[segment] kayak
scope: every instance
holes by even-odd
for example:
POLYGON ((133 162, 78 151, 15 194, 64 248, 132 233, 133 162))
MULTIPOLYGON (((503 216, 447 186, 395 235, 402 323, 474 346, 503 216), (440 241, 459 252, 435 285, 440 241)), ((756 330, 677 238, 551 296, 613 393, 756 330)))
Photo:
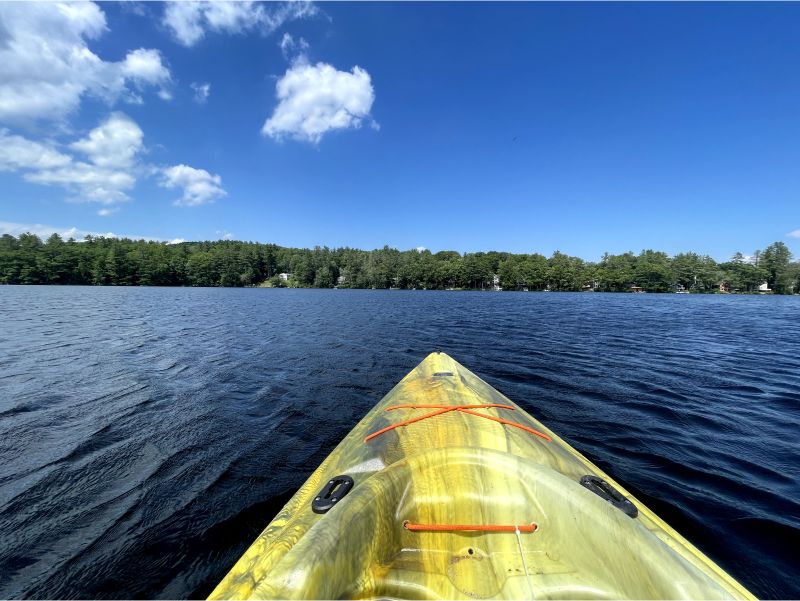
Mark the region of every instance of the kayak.
POLYGON ((433 353, 423 360, 376 405, 322 463, 216 587, 209 599, 534 599, 756 599, 744 587, 591 462, 536 419, 445 353, 433 353))

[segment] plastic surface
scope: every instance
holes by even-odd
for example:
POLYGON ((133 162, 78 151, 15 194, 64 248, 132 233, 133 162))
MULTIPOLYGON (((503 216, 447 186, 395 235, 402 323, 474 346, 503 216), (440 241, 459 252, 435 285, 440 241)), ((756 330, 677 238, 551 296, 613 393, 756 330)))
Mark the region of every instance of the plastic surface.
POLYGON ((572 599, 576 598, 695 599, 754 599, 747 590, 558 436, 443 352, 428 356, 372 409, 319 467, 225 577, 209 598, 336 599, 348 598, 451 599, 572 599), (474 410, 545 433, 552 440, 462 411, 450 411, 385 432, 365 443, 365 437, 396 423, 430 413, 431 409, 404 408, 387 411, 388 406, 413 405, 511 405, 513 410, 497 407, 474 410), (310 506, 324 484, 343 473, 354 479, 353 489, 325 514, 315 514, 310 506), (637 507, 638 517, 633 519, 579 483, 586 474, 600 477, 637 507), (531 525, 528 531, 417 531, 404 528, 404 522, 431 525, 531 525))

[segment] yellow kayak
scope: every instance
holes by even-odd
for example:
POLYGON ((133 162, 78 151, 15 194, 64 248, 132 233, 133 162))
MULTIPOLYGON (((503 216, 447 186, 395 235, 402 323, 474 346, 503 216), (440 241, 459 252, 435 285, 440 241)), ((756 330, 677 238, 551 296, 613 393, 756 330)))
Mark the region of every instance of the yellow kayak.
POLYGON ((755 599, 751 593, 608 476, 542 424, 445 353, 430 354, 379 402, 331 453, 216 587, 209 599, 388 599, 755 599))

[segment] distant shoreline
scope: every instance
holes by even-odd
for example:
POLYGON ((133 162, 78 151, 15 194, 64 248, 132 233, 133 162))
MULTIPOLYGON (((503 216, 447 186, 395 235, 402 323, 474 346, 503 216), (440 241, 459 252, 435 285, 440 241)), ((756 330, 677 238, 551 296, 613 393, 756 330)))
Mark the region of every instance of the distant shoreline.
POLYGON ((606 253, 599 262, 589 262, 557 251, 547 258, 540 254, 517 254, 497 251, 466 253, 443 251, 435 253, 422 249, 402 251, 388 247, 369 251, 347 248, 316 247, 311 249, 281 247, 277 245, 234 241, 165 243, 160 242, 87 236, 80 242, 53 234, 45 241, 30 233, 15 237, 8 234, 0 236, 0 284, 33 284, 123 286, 263 287, 366 289, 527 291, 558 292, 601 292, 727 294, 793 294, 800 291, 800 262, 795 261, 786 245, 778 241, 749 257, 737 252, 728 262, 718 263, 708 256, 690 252, 673 255, 653 250, 613 255, 606 253))
MULTIPOLYGON (((19 284, 0 283, 0 287, 25 287, 34 288, 38 287, 87 288, 122 288, 126 289, 143 288, 188 289, 216 289, 289 290, 321 290, 385 292, 419 292, 423 293, 432 292, 442 293, 446 292, 461 293, 493 293, 542 294, 546 293, 561 294, 576 294, 625 295, 636 294, 629 291, 574 291, 560 290, 556 291, 540 290, 527 291, 521 290, 506 290, 454 289, 370 288, 328 288, 309 286, 300 287, 255 285, 245 286, 204 286, 182 285, 102 284, 57 284, 53 283, 19 284)), ((685 293, 697 296, 800 296, 800 293, 784 294, 776 294, 772 292, 724 292, 713 291, 709 292, 695 292, 685 293)), ((676 294, 683 294, 670 291, 664 292, 653 292, 645 293, 651 296, 664 296, 676 294)))

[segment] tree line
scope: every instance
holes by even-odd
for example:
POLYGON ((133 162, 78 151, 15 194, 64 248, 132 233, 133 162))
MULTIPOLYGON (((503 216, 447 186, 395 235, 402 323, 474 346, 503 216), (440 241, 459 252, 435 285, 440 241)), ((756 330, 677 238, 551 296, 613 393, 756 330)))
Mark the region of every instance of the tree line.
POLYGON ((674 255, 652 250, 614 255, 606 253, 598 262, 590 262, 557 251, 550 256, 496 252, 459 253, 454 251, 400 250, 387 247, 369 251, 347 248, 318 247, 306 249, 239 241, 190 242, 174 243, 86 236, 83 241, 65 240, 55 233, 45 240, 27 232, 16 237, 6 234, 0 237, 0 284, 23 284, 199 286, 243 287, 256 285, 323 288, 480 289, 575 291, 587 290, 621 292, 639 289, 649 292, 668 292, 682 289, 697 292, 755 292, 764 284, 778 295, 800 292, 800 263, 794 262, 787 245, 778 241, 747 258, 739 252, 728 261, 719 263, 708 256, 690 252, 674 255))

